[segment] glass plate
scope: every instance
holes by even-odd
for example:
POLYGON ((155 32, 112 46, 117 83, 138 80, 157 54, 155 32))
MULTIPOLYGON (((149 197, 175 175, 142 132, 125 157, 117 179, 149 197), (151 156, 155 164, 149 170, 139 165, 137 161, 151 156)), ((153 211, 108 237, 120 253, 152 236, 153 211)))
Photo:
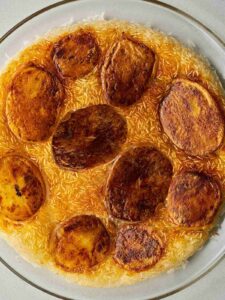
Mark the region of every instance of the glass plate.
MULTIPOLYGON (((225 73, 225 44, 212 31, 190 16, 169 5, 154 1, 122 0, 118 1, 110 0, 85 0, 79 1, 63 1, 49 6, 39 11, 28 17, 19 23, 3 36, 0 40, 0 70, 4 66, 7 61, 19 51, 28 43, 33 42, 37 36, 41 36, 53 28, 62 26, 69 23, 73 23, 90 18, 103 15, 105 19, 121 19, 143 24, 163 31, 168 34, 171 34, 188 46, 193 46, 212 63, 224 85, 225 73)), ((223 221, 218 231, 218 235, 210 239, 206 245, 195 255, 190 259, 185 269, 181 268, 172 273, 166 273, 154 278, 149 279, 134 285, 116 288, 89 288, 70 283, 63 278, 49 271, 42 267, 32 265, 24 260, 1 238, 0 243, 1 262, 22 279, 37 288, 47 293, 63 299, 96 300, 127 300, 125 299, 134 300, 153 299, 170 295, 190 285, 207 273, 221 260, 225 252, 225 222, 223 221)))

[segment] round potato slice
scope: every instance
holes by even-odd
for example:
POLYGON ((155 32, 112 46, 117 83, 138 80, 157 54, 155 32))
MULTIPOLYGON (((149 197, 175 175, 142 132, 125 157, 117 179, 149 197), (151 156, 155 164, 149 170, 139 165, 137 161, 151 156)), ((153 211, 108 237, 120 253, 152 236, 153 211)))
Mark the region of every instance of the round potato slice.
POLYGON ((144 225, 125 225, 120 228, 117 235, 116 241, 116 245, 114 257, 115 261, 125 269, 138 272, 143 271, 152 267, 159 261, 163 254, 165 245, 160 236, 156 231, 144 225))
POLYGON ((155 55, 153 51, 141 42, 124 36, 122 39, 115 42, 108 51, 105 58, 101 73, 102 87, 110 104, 117 106, 128 106, 136 102, 141 97, 147 86, 148 81, 151 77, 155 61, 155 55))
POLYGON ((54 231, 50 239, 50 248, 55 260, 56 264, 67 272, 84 273, 88 271, 93 267, 103 261, 110 249, 110 237, 105 227, 99 218, 92 215, 79 215, 81 216, 76 216, 58 225, 54 231))
POLYGON ((9 127, 17 137, 27 141, 43 141, 50 137, 54 128, 61 108, 63 104, 64 92, 63 87, 57 77, 49 72, 46 68, 32 63, 23 66, 16 74, 12 81, 10 92, 6 104, 6 113, 9 127))
POLYGON ((45 186, 40 172, 36 166, 30 161, 20 156, 14 155, 8 155, 0 159, 0 214, 10 220, 15 221, 24 221, 28 219, 34 215, 39 209, 43 203, 46 195, 45 190, 45 186))
POLYGON ((202 226, 211 223, 218 209, 221 202, 221 196, 220 189, 216 181, 208 176, 202 173, 194 172, 182 172, 173 178, 170 186, 167 198, 167 206, 169 214, 172 219, 174 223, 183 226, 202 226))
POLYGON ((95 37, 92 33, 88 32, 82 32, 74 34, 70 34, 64 37, 55 44, 53 50, 53 60, 58 71, 62 77, 70 77, 76 79, 84 76, 91 72, 97 64, 99 60, 100 54, 100 49, 97 42, 95 37))
POLYGON ((160 108, 160 117, 161 123, 165 132, 175 145, 186 152, 188 154, 195 156, 201 156, 206 155, 216 150, 221 144, 224 134, 224 123, 223 118, 214 100, 207 90, 197 83, 182 79, 176 79, 173 83, 169 93, 163 101, 160 108))
POLYGON ((67 168, 76 171, 80 169, 86 169, 109 161, 117 155, 126 139, 127 135, 127 127, 126 120, 109 105, 93 105, 73 112, 66 115, 65 119, 60 123, 53 137, 52 144, 53 153, 56 163, 61 167, 67 168))
POLYGON ((172 166, 169 160, 161 154, 158 150, 148 147, 143 146, 141 147, 135 147, 130 149, 126 152, 116 161, 114 165, 108 181, 106 195, 106 203, 110 216, 123 220, 132 221, 140 221, 148 218, 152 214, 153 214, 157 205, 165 200, 168 190, 172 175, 172 166))

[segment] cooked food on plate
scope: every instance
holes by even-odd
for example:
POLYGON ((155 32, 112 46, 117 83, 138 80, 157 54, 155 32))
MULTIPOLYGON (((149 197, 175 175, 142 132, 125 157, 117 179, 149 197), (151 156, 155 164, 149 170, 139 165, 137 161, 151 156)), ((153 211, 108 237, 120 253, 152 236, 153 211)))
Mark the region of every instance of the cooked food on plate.
POLYGON ((213 234, 223 209, 225 185, 224 152, 224 92, 217 76, 205 59, 170 36, 147 27, 122 21, 85 22, 56 29, 29 45, 10 61, 0 75, 0 231, 5 239, 27 260, 59 274, 74 283, 98 287, 110 287, 131 284, 179 267, 198 251, 213 234))
POLYGON ((161 105, 160 112, 160 117, 164 131, 176 146, 184 150, 188 154, 195 156, 200 155, 198 156, 206 155, 216 150, 220 145, 223 139, 224 133, 224 119, 216 102, 212 95, 202 86, 198 83, 183 79, 177 79, 172 82, 171 88, 168 94, 164 99, 161 105))
POLYGON ((190 172, 186 171, 174 176, 170 186, 167 198, 167 205, 169 213, 176 224, 184 225, 189 226, 199 226, 207 224, 211 222, 221 203, 221 194, 219 186, 216 181, 205 174, 196 172, 190 172))
POLYGON ((169 160, 158 151, 149 147, 143 146, 129 149, 129 150, 120 156, 113 167, 107 187, 106 200, 108 206, 109 214, 113 217, 123 220, 134 221, 140 221, 148 218, 150 214, 153 214, 158 204, 165 201, 172 176, 172 166, 169 160))
POLYGON ((141 96, 145 90, 154 70, 154 66, 156 61, 154 52, 140 41, 122 35, 121 40, 116 41, 107 52, 101 72, 102 86, 109 103, 116 106, 128 106, 136 102, 141 96))
POLYGON ((158 236, 156 231, 154 232, 149 226, 139 225, 126 225, 121 227, 118 233, 116 243, 115 256, 114 254, 115 261, 122 265, 125 269, 136 271, 141 271, 146 269, 156 264, 163 254, 163 242, 159 236, 158 236))
POLYGON ((58 126, 53 136, 52 143, 53 154, 56 162, 59 166, 69 168, 75 170, 90 168, 102 163, 110 161, 118 154, 121 149, 121 147, 126 140, 127 132, 127 126, 126 121, 112 106, 100 104, 98 105, 94 105, 68 113, 58 126))
POLYGON ((75 79, 82 77, 90 73, 97 64, 99 60, 100 54, 100 49, 94 35, 90 32, 78 32, 80 33, 66 35, 56 43, 54 45, 53 56, 53 60, 57 69, 59 73, 62 77, 69 77, 75 79))
POLYGON ((20 156, 11 154, 6 156, 1 157, 0 164, 0 208, 2 216, 11 220, 12 221, 24 221, 33 216, 39 209, 44 202, 46 194, 45 191, 45 185, 41 174, 39 170, 32 162, 25 158, 20 156))
POLYGON ((9 127, 17 137, 27 141, 42 141, 48 139, 52 133, 56 123, 58 120, 59 113, 63 105, 64 97, 64 88, 55 74, 50 73, 46 67, 38 65, 32 62, 28 62, 27 64, 22 65, 12 80, 10 90, 6 104, 6 113, 9 127))
POLYGON ((78 272, 82 273, 103 261, 110 249, 110 237, 101 220, 94 216, 90 215, 80 215, 72 218, 57 226, 52 234, 51 241, 52 252, 56 262, 59 266, 69 272, 78 272))

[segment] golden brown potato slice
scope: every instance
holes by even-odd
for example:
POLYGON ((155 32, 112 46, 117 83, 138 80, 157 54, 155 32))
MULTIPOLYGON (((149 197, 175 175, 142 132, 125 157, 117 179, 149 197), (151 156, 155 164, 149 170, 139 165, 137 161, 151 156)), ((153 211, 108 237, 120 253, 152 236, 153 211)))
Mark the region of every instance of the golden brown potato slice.
POLYGON ((145 225, 139 224, 141 225, 128 225, 122 226, 119 230, 117 234, 116 243, 116 247, 114 257, 115 261, 119 264, 124 268, 133 271, 139 272, 148 269, 153 266, 159 261, 163 254, 165 246, 163 241, 157 231, 152 229, 145 225))
POLYGON ((82 273, 86 272, 96 265, 102 262, 106 257, 110 249, 110 237, 105 227, 99 218, 92 215, 80 215, 72 218, 63 223, 59 224, 54 231, 50 239, 50 246, 51 252, 54 257, 56 264, 68 272, 73 272, 82 273))
POLYGON ((53 154, 56 162, 59 166, 76 171, 82 169, 90 168, 109 161, 117 155, 126 139, 127 135, 127 127, 126 120, 109 105, 93 105, 67 114, 64 120, 59 125, 53 137, 52 144, 53 154))
POLYGON ((173 82, 170 92, 162 102, 160 110, 160 118, 164 131, 176 146, 182 149, 187 153, 194 156, 200 156, 208 154, 214 151, 218 148, 222 141, 224 133, 224 123, 223 118, 214 100, 207 90, 197 83, 182 79, 178 79, 173 82))
POLYGON ((208 176, 202 173, 194 172, 182 172, 173 178, 170 186, 167 198, 167 206, 169 214, 172 219, 174 223, 183 226, 202 226, 211 223, 218 209, 221 202, 221 196, 220 189, 216 181, 208 176))
POLYGON ((169 160, 165 157, 157 150, 146 146, 136 147, 130 149, 126 152, 116 161, 114 165, 108 181, 106 195, 106 203, 109 214, 113 217, 124 220, 133 221, 140 221, 147 218, 154 213, 156 207, 159 203, 164 201, 167 195, 168 190, 172 175, 172 166, 169 160))
POLYGON ((124 36, 122 39, 114 43, 108 51, 105 58, 101 73, 102 87, 110 104, 117 106, 128 106, 136 102, 141 97, 147 86, 148 81, 151 77, 155 62, 155 55, 152 50, 142 43, 136 40, 124 36))
POLYGON ((100 49, 98 45, 97 41, 94 35, 90 32, 79 32, 81 33, 70 34, 64 37, 55 44, 53 50, 53 59, 56 67, 58 71, 62 77, 70 77, 76 79, 84 76, 91 72, 95 66, 98 62, 100 55, 100 49))
POLYGON ((57 77, 49 72, 45 67, 32 63, 28 63, 19 70, 12 81, 10 93, 6 103, 6 112, 9 126, 12 131, 17 137, 27 141, 39 141, 46 140, 51 135, 57 120, 61 108, 63 104, 64 92, 63 87, 57 77))
POLYGON ((14 155, 8 155, 0 159, 0 214, 8 219, 15 221, 24 221, 33 216, 39 209, 43 203, 45 199, 45 186, 40 172, 36 166, 30 161, 20 156, 14 155))

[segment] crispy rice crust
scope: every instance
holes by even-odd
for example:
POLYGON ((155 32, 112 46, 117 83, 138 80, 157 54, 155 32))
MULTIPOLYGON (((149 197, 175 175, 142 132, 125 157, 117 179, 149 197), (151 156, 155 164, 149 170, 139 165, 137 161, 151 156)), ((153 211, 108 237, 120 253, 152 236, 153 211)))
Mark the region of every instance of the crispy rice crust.
MULTIPOLYGON (((175 225, 170 216, 164 202, 157 206, 156 211, 144 222, 149 231, 160 232, 161 245, 163 254, 155 264, 141 272, 127 269, 115 262, 114 256, 115 252, 116 235, 123 222, 110 220, 105 205, 106 180, 110 173, 114 162, 110 161, 92 168, 76 172, 61 168, 55 163, 52 151, 52 142, 51 137, 42 142, 25 142, 17 138, 14 133, 10 130, 5 113, 6 101, 10 92, 13 79, 22 65, 31 62, 46 67, 51 74, 58 74, 52 59, 53 47, 64 36, 84 31, 93 33, 101 52, 99 62, 84 76, 74 79, 69 77, 59 79, 65 90, 64 105, 58 114, 59 122, 68 112, 94 105, 108 103, 105 92, 102 88, 101 72, 108 49, 125 35, 143 44, 153 52, 157 61, 152 72, 151 78, 147 81, 143 91, 136 102, 128 106, 119 106, 115 108, 120 115, 126 119, 128 131, 126 140, 120 150, 122 154, 132 147, 144 144, 157 149, 172 163, 174 173, 187 170, 192 170, 203 172, 220 182, 222 195, 225 187, 225 173, 224 168, 225 150, 223 141, 217 150, 203 158, 198 156, 191 157, 175 146, 162 127, 159 116, 160 104, 170 91, 173 80, 177 78, 183 78, 199 84, 207 90, 223 112, 224 106, 224 97, 220 82, 206 61, 190 49, 186 48, 172 37, 145 27, 121 21, 96 21, 92 23, 83 23, 57 30, 43 37, 22 51, 16 58, 12 59, 0 76, 0 133, 0 153, 2 157, 10 151, 32 160, 38 167, 45 181, 47 188, 47 196, 43 206, 33 217, 19 224, 9 221, 0 215, 0 224, 1 232, 9 243, 24 257, 31 262, 44 265, 72 281, 82 285, 95 286, 116 286, 134 283, 177 267, 200 248, 209 237, 212 228, 215 224, 216 218, 208 225, 189 228, 175 225), (88 214, 100 218, 110 236, 112 249, 107 254, 104 260, 90 271, 82 273, 68 272, 58 267, 49 246, 51 234, 60 223, 78 215, 88 214)), ((162 252, 154 250, 159 254, 162 252)))

